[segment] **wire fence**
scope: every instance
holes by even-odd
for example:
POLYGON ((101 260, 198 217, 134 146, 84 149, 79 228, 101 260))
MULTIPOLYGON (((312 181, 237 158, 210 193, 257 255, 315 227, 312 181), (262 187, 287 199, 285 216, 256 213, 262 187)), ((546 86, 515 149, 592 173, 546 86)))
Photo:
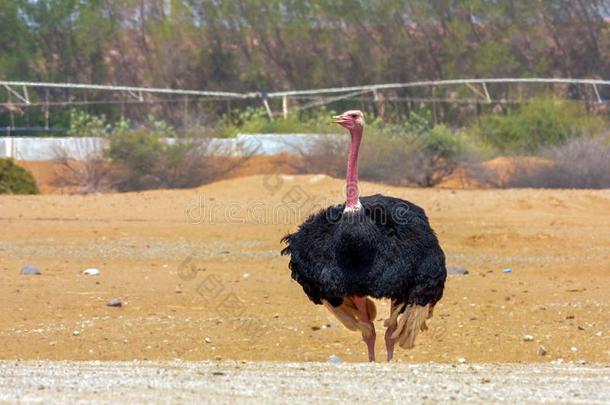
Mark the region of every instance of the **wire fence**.
POLYGON ((383 114, 386 107, 403 106, 407 109, 427 104, 436 109, 440 105, 476 106, 512 104, 525 102, 540 94, 549 93, 607 111, 610 98, 610 80, 555 78, 477 78, 468 79, 376 84, 355 86, 269 92, 233 92, 88 84, 31 82, 21 81, 0 81, 0 117, 0 125, 5 121, 5 133, 17 127, 40 127, 51 130, 53 126, 53 115, 60 115, 73 108, 89 110, 113 116, 127 117, 136 121, 151 114, 183 127, 202 125, 213 117, 229 112, 234 108, 263 107, 270 119, 285 118, 291 113, 332 105, 339 106, 351 104, 383 114))

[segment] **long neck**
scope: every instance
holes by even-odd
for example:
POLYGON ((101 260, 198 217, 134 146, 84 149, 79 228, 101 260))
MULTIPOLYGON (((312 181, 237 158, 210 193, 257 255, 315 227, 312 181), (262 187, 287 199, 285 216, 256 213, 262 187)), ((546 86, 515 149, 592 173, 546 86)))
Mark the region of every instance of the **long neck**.
POLYGON ((347 163, 346 186, 346 208, 353 209, 357 209, 360 204, 359 199, 358 176, 358 152, 363 132, 362 128, 358 129, 350 129, 351 139, 351 143, 347 163))

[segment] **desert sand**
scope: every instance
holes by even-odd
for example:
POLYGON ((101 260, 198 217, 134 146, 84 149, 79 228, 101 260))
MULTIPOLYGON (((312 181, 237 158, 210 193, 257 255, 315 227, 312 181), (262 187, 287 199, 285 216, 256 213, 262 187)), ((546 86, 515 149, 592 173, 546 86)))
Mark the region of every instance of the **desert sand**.
MULTIPOLYGON (((62 194, 0 197, 0 359, 51 360, 172 360, 325 361, 334 354, 347 363, 365 360, 365 349, 358 334, 345 330, 323 307, 313 305, 290 277, 287 258, 279 255, 281 237, 319 207, 342 201, 342 181, 321 175, 300 176, 268 174, 231 179, 193 189, 82 196, 62 194), (20 268, 29 263, 42 271, 40 276, 20 276, 20 268), (107 307, 107 300, 121 298, 123 307, 107 307), (86 268, 98 268, 99 276, 82 275, 86 268)), ((420 335, 413 350, 397 350, 396 362, 576 362, 610 363, 610 190, 479 190, 415 189, 363 183, 363 194, 383 193, 407 199, 425 208, 450 264, 467 267, 469 275, 449 277, 443 300, 438 304, 429 330, 420 335)), ((378 302, 377 330, 381 332, 388 309, 387 302, 378 302)), ((383 339, 378 339, 379 359, 384 357, 383 339)))

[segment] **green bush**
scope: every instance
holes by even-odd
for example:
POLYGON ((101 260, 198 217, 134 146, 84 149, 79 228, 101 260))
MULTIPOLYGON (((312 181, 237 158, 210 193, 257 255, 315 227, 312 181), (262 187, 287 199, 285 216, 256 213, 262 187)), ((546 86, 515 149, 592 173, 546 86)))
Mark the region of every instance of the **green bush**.
POLYGON ((602 130, 604 126, 604 122, 602 118, 588 114, 582 104, 546 98, 540 98, 531 101, 504 115, 491 114, 483 116, 475 130, 483 140, 502 153, 536 153, 542 148, 558 145, 570 139, 594 135, 602 130))
MULTIPOLYGON (((459 164, 471 159, 478 154, 477 149, 464 134, 455 132, 443 125, 432 126, 429 116, 415 113, 411 113, 407 120, 399 124, 387 124, 378 119, 372 119, 367 125, 360 152, 360 175, 362 179, 394 184, 416 185, 426 187, 434 186, 442 181, 456 169, 459 164)), ((345 176, 345 163, 348 147, 345 138, 321 138, 313 148, 300 154, 297 170, 306 173, 323 173, 336 177, 345 176)))
POLYGON ((243 163, 249 156, 241 158, 230 158, 217 155, 214 145, 210 143, 210 138, 192 138, 188 139, 176 138, 170 143, 164 141, 158 133, 145 131, 120 131, 110 137, 110 144, 105 156, 110 159, 114 170, 112 182, 119 191, 128 191, 167 188, 184 188, 195 187, 217 179, 243 163))
POLYGON ((362 153, 361 173, 363 179, 398 184, 413 184, 424 187, 431 187, 441 182, 457 168, 459 163, 472 156, 474 150, 462 134, 451 131, 443 125, 435 125, 415 131, 407 129, 394 135, 388 135, 387 131, 376 131, 374 127, 370 129, 365 137, 362 153))
POLYGON ((25 169, 16 165, 12 159, 2 158, 4 159, 0 159, 0 194, 38 194, 39 190, 35 180, 31 173, 25 169))
POLYGON ((278 117, 272 120, 268 116, 264 109, 260 108, 249 108, 229 116, 230 115, 224 115, 222 133, 225 137, 232 137, 240 133, 338 133, 339 130, 336 125, 332 123, 331 117, 336 114, 335 112, 322 108, 316 110, 289 114, 286 118, 278 117))
POLYGON ((67 134, 71 137, 104 137, 110 130, 110 125, 106 122, 106 118, 104 115, 98 116, 92 115, 86 112, 73 109, 70 112, 70 126, 67 134))

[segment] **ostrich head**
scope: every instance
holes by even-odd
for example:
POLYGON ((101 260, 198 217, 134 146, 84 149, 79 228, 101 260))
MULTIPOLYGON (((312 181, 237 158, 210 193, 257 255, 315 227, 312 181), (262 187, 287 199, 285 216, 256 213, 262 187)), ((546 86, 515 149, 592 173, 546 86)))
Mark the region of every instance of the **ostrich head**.
POLYGON ((350 110, 338 115, 333 117, 334 122, 342 126, 350 131, 357 130, 361 131, 364 127, 365 123, 363 113, 358 110, 350 110))
POLYGON ((358 211, 362 208, 359 199, 358 176, 358 152, 365 124, 363 113, 357 110, 349 110, 340 115, 333 117, 334 122, 346 128, 351 133, 351 143, 347 162, 346 185, 346 204, 345 211, 349 212, 358 211))

